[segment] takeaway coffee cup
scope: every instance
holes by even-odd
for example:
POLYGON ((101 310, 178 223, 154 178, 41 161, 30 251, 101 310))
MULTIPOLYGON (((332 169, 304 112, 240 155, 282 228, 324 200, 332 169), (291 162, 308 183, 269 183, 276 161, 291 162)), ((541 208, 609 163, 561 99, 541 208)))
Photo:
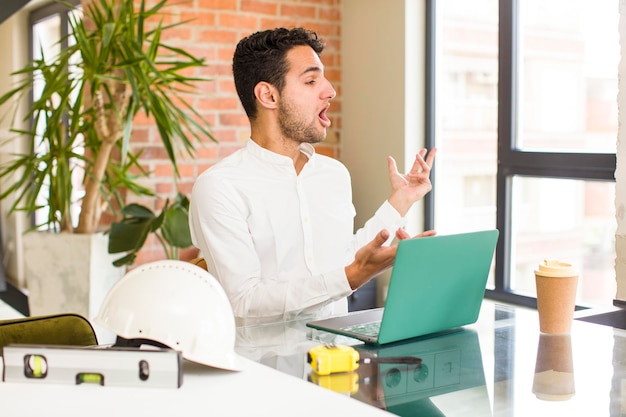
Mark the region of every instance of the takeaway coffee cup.
POLYGON ((570 264, 556 260, 545 260, 540 263, 535 271, 537 299, 537 304, 540 326, 540 332, 546 334, 569 334, 573 318, 578 280, 578 273, 574 267, 570 264))
POLYGON ((574 373, 571 340, 571 335, 553 335, 541 334, 539 340, 532 391, 538 399, 549 401, 562 401, 570 399, 575 393, 574 373))

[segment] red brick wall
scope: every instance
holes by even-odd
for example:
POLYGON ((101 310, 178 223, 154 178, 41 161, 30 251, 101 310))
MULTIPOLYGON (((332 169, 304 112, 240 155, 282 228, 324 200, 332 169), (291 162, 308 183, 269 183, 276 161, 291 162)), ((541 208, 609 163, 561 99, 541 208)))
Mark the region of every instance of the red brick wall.
MULTIPOLYGON (((337 97, 332 104, 330 114, 333 124, 324 143, 318 146, 318 152, 339 158, 339 132, 341 128, 341 45, 340 40, 341 0, 188 0, 180 1, 172 0, 173 21, 194 20, 170 31, 165 41, 182 46, 194 54, 205 58, 208 65, 200 74, 213 80, 203 86, 203 93, 195 99, 194 106, 211 124, 213 133, 218 142, 214 143, 208 139, 197 147, 196 156, 181 155, 179 165, 181 176, 178 182, 179 190, 189 195, 195 179, 204 170, 242 146, 249 136, 249 128, 247 119, 236 94, 231 71, 232 54, 239 39, 256 31, 281 26, 287 27, 302 26, 317 31, 326 44, 322 57, 327 77, 337 90, 337 97)), ((146 184, 156 191, 161 198, 157 200, 144 199, 140 202, 158 211, 166 198, 175 195, 172 166, 160 144, 158 133, 144 117, 138 117, 135 123, 133 140, 136 146, 144 148, 144 164, 153 174, 146 184)), ((135 265, 165 258, 165 254, 155 239, 151 238, 140 254, 135 265)), ((195 256, 195 249, 182 254, 183 260, 195 256)), ((130 196, 129 200, 138 201, 130 196)))

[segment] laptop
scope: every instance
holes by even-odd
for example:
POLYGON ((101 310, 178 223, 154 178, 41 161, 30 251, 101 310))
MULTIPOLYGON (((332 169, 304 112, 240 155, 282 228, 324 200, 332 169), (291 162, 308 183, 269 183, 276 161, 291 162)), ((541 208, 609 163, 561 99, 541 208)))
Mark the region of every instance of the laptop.
POLYGON ((346 315, 308 322, 307 327, 355 338, 370 344, 385 344, 454 329, 476 322, 481 307, 499 233, 496 229, 465 233, 408 239, 399 241, 384 308, 379 308, 350 313, 346 315))

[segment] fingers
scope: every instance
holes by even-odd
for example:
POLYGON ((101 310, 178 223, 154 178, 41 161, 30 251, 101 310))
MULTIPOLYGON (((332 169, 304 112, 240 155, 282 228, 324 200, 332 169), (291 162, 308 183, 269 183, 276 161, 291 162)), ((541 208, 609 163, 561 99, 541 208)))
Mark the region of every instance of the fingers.
POLYGON ((416 156, 414 163, 410 172, 411 175, 417 175, 421 173, 429 173, 432 167, 437 150, 436 148, 432 148, 427 156, 427 152, 428 152, 426 148, 421 149, 416 156))
POLYGON ((412 238, 420 238, 433 236, 437 235, 435 230, 430 230, 424 231, 414 236, 409 235, 404 229, 400 228, 396 231, 396 238, 400 240, 412 238))
POLYGON ((428 230, 422 232, 415 236, 419 238, 424 237, 428 237, 437 235, 435 230, 428 230))
POLYGON ((354 261, 344 269, 351 289, 356 289, 375 276, 391 266, 395 257, 396 246, 383 246, 391 234, 386 230, 381 230, 368 244, 362 247, 356 252, 354 261))
POLYGON ((388 164, 388 168, 389 176, 390 178, 396 175, 399 175, 396 162, 394 158, 390 156, 387 157, 388 164))
POLYGON ((424 149, 422 153, 418 155, 418 160, 419 164, 422 169, 422 170, 427 172, 430 171, 436 152, 436 148, 433 148, 426 156, 426 149, 424 149))
POLYGON ((388 240, 389 236, 389 232, 385 229, 382 229, 376 236, 373 240, 372 242, 375 246, 379 247, 381 246, 388 240))
POLYGON ((399 240, 407 239, 411 237, 403 228, 398 228, 396 231, 396 238, 399 240))
POLYGON ((424 160, 427 165, 432 166, 432 162, 433 162, 437 151, 437 147, 432 147, 427 156, 427 149, 425 148, 420 151, 419 154, 423 160, 424 160))
POLYGON ((428 155, 426 159, 426 163, 430 166, 432 167, 433 161, 434 163, 435 156, 437 152, 437 148, 435 147, 433 147, 428 155))
POLYGON ((363 249, 367 248, 369 250, 373 252, 382 247, 386 243, 390 236, 390 232, 385 229, 381 229, 377 234, 369 243, 362 248, 363 249))
MULTIPOLYGON (((411 175, 417 175, 424 172, 429 173, 432 167, 436 153, 437 153, 437 148, 433 147, 430 152, 425 148, 421 149, 416 156, 415 160, 411 169, 409 173, 411 175)), ((387 156, 389 176, 391 177, 400 173, 397 168, 397 164, 394 158, 390 156, 387 156)))

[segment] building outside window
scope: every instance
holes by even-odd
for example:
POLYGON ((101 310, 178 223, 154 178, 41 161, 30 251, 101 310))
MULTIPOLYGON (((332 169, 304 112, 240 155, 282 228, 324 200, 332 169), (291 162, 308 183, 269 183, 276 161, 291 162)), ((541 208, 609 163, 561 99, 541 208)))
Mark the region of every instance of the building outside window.
POLYGON ((442 234, 499 227, 501 239, 488 285, 489 295, 509 301, 532 305, 535 296, 534 267, 545 258, 556 258, 574 263, 581 271, 577 303, 582 306, 611 305, 615 296, 615 185, 614 178, 617 131, 617 74, 620 49, 618 35, 618 10, 616 2, 598 2, 591 0, 448 0, 433 2, 435 53, 435 145, 440 149, 436 162, 433 216, 435 229, 442 234))

